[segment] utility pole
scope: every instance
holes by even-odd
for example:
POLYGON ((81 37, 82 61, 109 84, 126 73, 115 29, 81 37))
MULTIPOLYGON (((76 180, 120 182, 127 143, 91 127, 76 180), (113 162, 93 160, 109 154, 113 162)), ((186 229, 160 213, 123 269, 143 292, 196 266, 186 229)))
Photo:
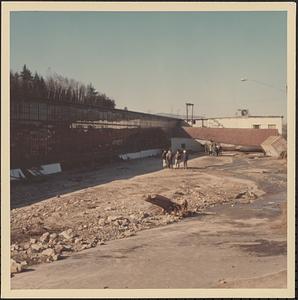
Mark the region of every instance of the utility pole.
POLYGON ((189 107, 191 107, 191 120, 193 125, 193 110, 194 104, 192 103, 186 103, 186 119, 187 123, 190 121, 189 116, 189 107))

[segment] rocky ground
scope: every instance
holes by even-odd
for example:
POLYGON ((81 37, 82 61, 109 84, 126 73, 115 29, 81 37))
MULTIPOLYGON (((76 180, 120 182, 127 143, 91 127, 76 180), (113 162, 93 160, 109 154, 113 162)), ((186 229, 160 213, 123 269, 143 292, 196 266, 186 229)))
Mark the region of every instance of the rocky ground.
POLYGON ((109 240, 119 239, 135 235, 138 231, 177 222, 183 217, 175 215, 164 214, 160 208, 144 201, 148 194, 160 194, 178 203, 187 200, 189 211, 193 214, 200 214, 206 209, 220 204, 251 203, 266 192, 252 178, 258 178, 269 184, 282 188, 286 186, 285 180, 272 176, 272 172, 286 173, 286 161, 241 154, 235 156, 209 157, 205 156, 193 158, 189 162, 189 169, 170 170, 166 169, 162 170, 160 160, 155 157, 137 161, 125 162, 108 167, 87 172, 67 172, 49 178, 45 181, 40 183, 17 184, 12 187, 11 201, 13 209, 11 211, 11 273, 21 272, 26 266, 58 260, 80 251, 105 244, 109 240), (48 198, 48 194, 57 196, 48 198))

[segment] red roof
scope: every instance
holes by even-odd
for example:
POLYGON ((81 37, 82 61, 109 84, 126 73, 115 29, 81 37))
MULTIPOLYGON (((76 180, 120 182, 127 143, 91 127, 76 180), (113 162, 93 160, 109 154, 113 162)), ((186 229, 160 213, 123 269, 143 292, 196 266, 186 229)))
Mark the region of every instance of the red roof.
POLYGON ((270 136, 278 136, 278 129, 253 129, 247 128, 243 129, 237 128, 209 128, 187 127, 182 127, 177 129, 174 136, 177 137, 187 137, 195 139, 208 140, 208 141, 212 140, 220 143, 237 145, 244 146, 259 146, 270 136))

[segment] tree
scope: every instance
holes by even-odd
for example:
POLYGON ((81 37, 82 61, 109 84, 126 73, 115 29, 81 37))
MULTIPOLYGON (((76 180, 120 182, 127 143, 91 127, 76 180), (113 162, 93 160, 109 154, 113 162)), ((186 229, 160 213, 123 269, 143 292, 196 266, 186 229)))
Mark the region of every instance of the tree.
POLYGON ((27 68, 26 63, 23 67, 23 68, 20 74, 21 77, 24 82, 32 82, 33 79, 31 71, 27 68))
POLYGON ((104 94, 100 94, 93 86, 91 82, 87 86, 73 79, 69 79, 56 73, 48 75, 46 79, 42 78, 36 71, 32 77, 32 73, 25 64, 20 74, 16 73, 10 72, 10 83, 11 101, 47 101, 63 103, 74 103, 94 105, 106 108, 115 108, 115 101, 111 99, 104 94))

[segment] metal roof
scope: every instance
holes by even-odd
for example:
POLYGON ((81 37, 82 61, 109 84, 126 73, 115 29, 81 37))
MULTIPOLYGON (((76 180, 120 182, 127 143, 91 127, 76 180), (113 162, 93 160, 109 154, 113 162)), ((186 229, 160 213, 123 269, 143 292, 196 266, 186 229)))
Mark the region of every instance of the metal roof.
POLYGON ((254 116, 251 115, 247 116, 238 116, 222 117, 214 117, 198 118, 193 118, 196 120, 200 120, 217 119, 234 119, 238 118, 242 119, 253 118, 283 118, 283 116, 254 116))
POLYGON ((177 128, 174 137, 182 137, 205 140, 212 140, 219 143, 231 144, 235 145, 248 146, 259 146, 270 136, 278 136, 278 129, 255 129, 247 128, 243 129, 233 128, 209 128, 187 127, 180 127, 182 128, 177 128))

